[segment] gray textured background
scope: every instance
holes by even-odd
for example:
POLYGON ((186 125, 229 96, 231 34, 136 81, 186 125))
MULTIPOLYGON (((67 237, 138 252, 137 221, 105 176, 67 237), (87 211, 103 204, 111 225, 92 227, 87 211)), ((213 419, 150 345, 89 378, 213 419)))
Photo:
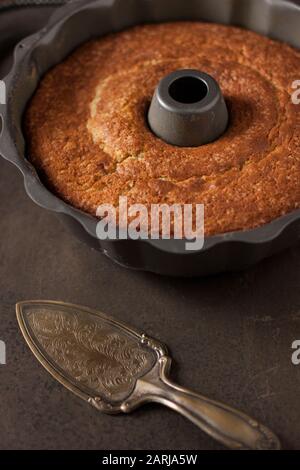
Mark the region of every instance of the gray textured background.
MULTIPOLYGON (((101 415, 56 383, 37 362, 25 345, 17 326, 14 309, 16 301, 28 299, 53 299, 73 302, 100 309, 164 341, 170 348, 174 357, 174 379, 209 396, 240 408, 272 427, 281 438, 286 449, 300 449, 300 415, 298 395, 300 388, 300 369, 291 364, 291 341, 300 338, 300 246, 262 263, 248 272, 191 280, 170 279, 125 270, 78 242, 53 215, 35 206, 25 195, 21 177, 14 168, 4 161, 0 161, 0 338, 7 343, 7 366, 0 366, 0 449, 215 449, 222 448, 183 418, 160 406, 148 405, 131 415, 113 417, 101 415)), ((0 12, 1 75, 5 75, 10 63, 9 53, 14 42, 31 31, 33 23, 38 29, 48 16, 51 8, 0 12)))

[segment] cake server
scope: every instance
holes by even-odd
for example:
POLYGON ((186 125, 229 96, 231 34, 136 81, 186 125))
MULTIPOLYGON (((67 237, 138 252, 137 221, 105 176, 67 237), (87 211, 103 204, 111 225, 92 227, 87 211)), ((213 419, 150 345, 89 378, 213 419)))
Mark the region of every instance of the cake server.
POLYGON ((166 348, 159 342, 101 313, 82 306, 50 301, 25 301, 17 304, 16 308, 19 325, 27 343, 36 357, 53 377, 74 393, 92 405, 98 410, 109 414, 128 413, 148 402, 157 402, 169 407, 188 418, 202 430, 227 447, 234 449, 280 449, 279 439, 267 428, 243 413, 221 403, 204 397, 175 384, 169 378, 171 360, 166 348))

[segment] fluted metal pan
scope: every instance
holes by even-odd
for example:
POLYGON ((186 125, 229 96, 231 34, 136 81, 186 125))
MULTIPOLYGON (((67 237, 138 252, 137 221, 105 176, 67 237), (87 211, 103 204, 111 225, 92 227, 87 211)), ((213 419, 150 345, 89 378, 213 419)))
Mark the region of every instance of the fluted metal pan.
POLYGON ((80 44, 92 38, 123 29, 137 24, 175 20, 200 20, 241 26, 279 40, 285 41, 300 49, 300 6, 289 0, 102 0, 78 1, 59 8, 50 19, 48 25, 37 33, 26 38, 16 46, 13 66, 5 81, 7 92, 7 100, 5 105, 0 106, 2 122, 2 131, 0 139, 0 154, 18 167, 24 177, 25 189, 32 200, 42 207, 58 214, 78 237, 116 262, 127 267, 173 276, 198 276, 242 269, 252 265, 263 259, 297 243, 300 239, 300 209, 254 230, 240 231, 205 238, 204 247, 198 251, 185 251, 185 240, 115 240, 99 241, 96 236, 97 219, 69 205, 46 188, 32 165, 26 157, 26 144, 22 131, 22 117, 27 104, 36 89, 40 79, 48 69, 60 62, 80 44))

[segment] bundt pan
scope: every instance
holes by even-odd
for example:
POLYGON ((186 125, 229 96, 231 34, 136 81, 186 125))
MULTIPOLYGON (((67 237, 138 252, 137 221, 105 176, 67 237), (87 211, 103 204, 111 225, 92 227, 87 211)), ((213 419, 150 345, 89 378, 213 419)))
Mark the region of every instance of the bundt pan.
POLYGON ((73 49, 89 39, 142 23, 182 20, 200 20, 241 26, 282 41, 287 42, 296 47, 300 47, 300 6, 289 0, 107 0, 79 1, 67 4, 56 11, 45 28, 25 39, 16 46, 14 64, 10 73, 5 79, 7 91, 7 104, 1 106, 2 128, 0 151, 2 156, 17 166, 23 175, 27 193, 35 203, 60 215, 70 227, 75 234, 92 247, 102 252, 117 263, 127 267, 168 275, 183 276, 197 276, 242 269, 297 243, 300 238, 300 209, 293 212, 257 229, 223 234, 206 238, 204 246, 200 251, 185 251, 185 240, 115 240, 99 241, 96 236, 97 219, 70 206, 49 191, 40 180, 34 168, 26 158, 26 144, 22 132, 22 116, 28 102, 35 90, 40 79, 47 70, 64 59, 73 49))

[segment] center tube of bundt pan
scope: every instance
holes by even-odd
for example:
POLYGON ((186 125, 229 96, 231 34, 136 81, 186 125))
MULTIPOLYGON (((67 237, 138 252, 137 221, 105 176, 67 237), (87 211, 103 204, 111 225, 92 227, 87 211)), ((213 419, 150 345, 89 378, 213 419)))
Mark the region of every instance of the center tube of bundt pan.
POLYGON ((195 147, 207 144, 216 140, 225 132, 228 124, 228 112, 225 101, 220 88, 215 79, 206 73, 191 69, 174 71, 160 81, 154 93, 148 115, 149 126, 154 134, 169 144, 181 147, 195 147))

